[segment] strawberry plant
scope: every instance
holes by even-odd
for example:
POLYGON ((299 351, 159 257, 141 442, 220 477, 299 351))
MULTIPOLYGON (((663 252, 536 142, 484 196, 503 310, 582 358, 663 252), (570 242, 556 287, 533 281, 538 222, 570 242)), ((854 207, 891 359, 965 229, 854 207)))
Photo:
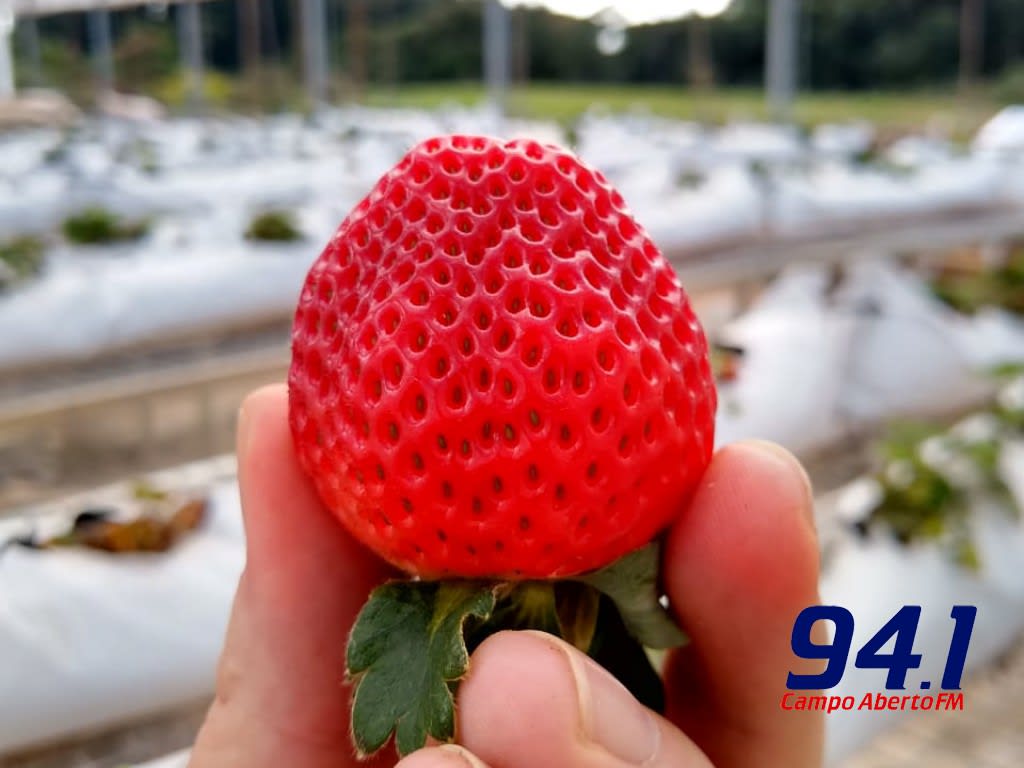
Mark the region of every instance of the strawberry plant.
POLYGON ((940 273, 933 283, 933 291, 942 300, 960 312, 971 314, 985 307, 998 307, 1020 314, 1024 314, 1024 247, 1015 248, 1006 260, 998 266, 978 271, 947 271, 940 273))
POLYGON ((149 231, 149 223, 144 221, 125 222, 116 214, 104 208, 95 207, 86 209, 69 217, 63 222, 62 230, 65 237, 70 242, 81 245, 94 245, 141 239, 149 231))
POLYGON ((454 735, 453 693, 477 642, 501 628, 532 628, 559 634, 608 665, 644 701, 658 708, 661 686, 642 648, 675 646, 685 639, 662 604, 658 578, 658 536, 685 507, 711 457, 716 399, 705 336, 670 265, 629 213, 624 201, 602 175, 561 149, 532 142, 455 136, 422 142, 384 177, 346 219, 310 270, 296 311, 289 382, 291 427, 298 456, 325 504, 360 542, 409 576, 374 590, 354 627, 347 650, 348 670, 354 681, 353 737, 360 754, 374 753, 394 735, 400 754, 454 735))
POLYGON ((980 565, 971 530, 971 506, 980 499, 992 499, 1012 514, 1019 515, 1005 481, 1001 464, 1001 453, 1004 442, 1024 436, 1024 398, 1014 398, 1014 392, 1024 391, 1024 378, 1017 378, 1004 388, 992 407, 971 416, 948 429, 917 423, 894 425, 880 447, 881 465, 874 478, 879 490, 878 499, 864 525, 882 527, 904 544, 928 540, 941 542, 960 565, 974 569, 980 565))
POLYGON ((264 212, 255 216, 250 222, 245 233, 245 238, 249 240, 276 242, 292 242, 302 240, 303 235, 297 224, 293 213, 285 210, 274 210, 264 212))
POLYGON ((0 243, 0 287, 14 284, 39 273, 42 269, 45 250, 45 245, 42 240, 29 236, 22 236, 0 243))

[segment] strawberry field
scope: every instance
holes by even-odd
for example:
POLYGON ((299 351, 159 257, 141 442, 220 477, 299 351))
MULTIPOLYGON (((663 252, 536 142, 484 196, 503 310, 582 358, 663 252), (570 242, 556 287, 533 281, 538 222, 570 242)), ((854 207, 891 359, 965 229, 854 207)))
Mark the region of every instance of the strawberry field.
MULTIPOLYGON (((928 618, 918 632, 919 651, 937 660, 948 642, 945 618, 950 600, 980 609, 967 673, 988 666, 1024 632, 1024 592, 1019 574, 1024 552, 1024 323, 1017 224, 990 238, 983 232, 944 247, 939 262, 923 259, 913 241, 845 249, 843 257, 817 260, 800 247, 889 230, 915 233, 976 216, 1019 218, 1024 206, 1024 114, 1010 108, 983 128, 968 148, 924 135, 882 144, 868 124, 823 125, 810 134, 756 123, 710 128, 641 115, 587 115, 573 131, 581 157, 605 172, 681 275, 716 275, 691 292, 713 348, 718 387, 717 447, 752 437, 781 443, 814 468, 844 456, 841 475, 822 471, 815 512, 822 549, 822 600, 857 613, 859 645, 906 601, 891 585, 913 584, 928 618), (756 269, 761 249, 784 263, 764 275, 756 269), (756 274, 754 295, 740 295, 756 274)), ((50 369, 100 376, 105 355, 161 348, 176 339, 247 330, 292 316, 307 271, 341 219, 412 144, 433 133, 499 131, 565 143, 562 127, 546 123, 498 124, 494 115, 477 109, 436 112, 349 109, 256 122, 241 118, 147 123, 87 122, 68 134, 44 131, 0 136, 0 369, 19 379, 50 369)), ((243 532, 233 456, 220 456, 48 502, 0 512, 0 658, 10 673, 0 677, 0 756, 173 711, 210 697, 220 644, 243 559, 243 532)), ((851 712, 829 718, 828 760, 836 766, 896 719, 851 712)), ((853 673, 836 692, 856 696, 872 688, 868 675, 853 673)), ((158 768, 185 764, 179 756, 158 768)))
MULTIPOLYGON (((2 555, 6 603, 0 626, 0 646, 12 672, 0 681, 0 700, 12 705, 0 731, 0 749, 7 751, 176 709, 208 695, 233 590, 243 563, 239 506, 231 456, 163 473, 153 479, 159 488, 174 490, 174 500, 203 497, 210 505, 206 525, 156 561, 141 555, 108 556, 77 548, 40 552, 13 546, 2 555), (105 662, 114 647, 120 663, 112 668, 105 662)), ((898 537, 894 526, 878 510, 885 481, 867 477, 818 498, 818 522, 823 548, 823 602, 850 606, 869 628, 891 614, 900 597, 888 585, 914 583, 932 623, 919 629, 918 651, 942 650, 947 640, 941 612, 950 599, 980 606, 969 670, 983 668, 1024 631, 1024 595, 1018 573, 1024 542, 1020 520, 1024 507, 1024 444, 1019 426, 1024 404, 1020 379, 1002 390, 1006 426, 974 437, 965 423, 969 441, 998 440, 1002 448, 998 470, 1006 485, 1006 496, 972 491, 972 466, 954 482, 966 483, 963 509, 920 510, 943 521, 929 533, 898 537), (957 557, 956 542, 966 534, 973 550, 969 563, 957 557)), ((115 518, 131 519, 151 502, 135 487, 119 485, 49 506, 46 514, 5 520, 0 527, 2 538, 32 536, 41 540, 65 531, 73 514, 86 506, 115 509, 115 518)), ((828 746, 833 763, 849 755, 901 715, 896 712, 881 719, 852 711, 831 718, 828 746)), ((837 694, 854 696, 871 687, 867 673, 846 679, 837 694)), ((916 446, 913 453, 934 462, 931 447, 916 446)), ((939 462, 937 472, 950 472, 939 462)))
MULTIPOLYGON (((285 116, 258 123, 236 119, 140 124, 90 121, 69 132, 14 133, 0 137, 0 327, 19 329, 0 340, 0 369, 91 357, 108 350, 288 313, 315 243, 321 242, 377 176, 416 140, 443 131, 489 132, 496 119, 484 111, 402 112, 361 109, 327 112, 312 122, 285 116), (288 216, 293 224, 288 237, 252 238, 254 220, 274 211, 288 216), (64 317, 67 333, 50 334, 47 317, 64 317)), ((870 125, 822 126, 809 136, 774 126, 739 124, 713 129, 648 116, 583 118, 575 130, 582 157, 605 170, 665 252, 679 255, 770 238, 854 233, 861 228, 940 219, 981 210, 1003 210, 1024 200, 1016 149, 1022 143, 1019 114, 1008 111, 983 128, 969 151, 938 140, 903 140, 878 151, 870 125)), ((510 123, 503 132, 561 142, 563 131, 552 123, 510 123)))

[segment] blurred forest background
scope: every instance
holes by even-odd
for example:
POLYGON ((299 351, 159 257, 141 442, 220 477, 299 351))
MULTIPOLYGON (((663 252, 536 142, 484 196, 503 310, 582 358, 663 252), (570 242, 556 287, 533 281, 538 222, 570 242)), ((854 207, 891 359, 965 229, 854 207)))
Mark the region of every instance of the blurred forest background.
MULTIPOLYGON (((1024 101, 1024 0, 803 0, 800 23, 800 88, 805 92, 893 92, 921 96, 946 91, 957 84, 992 104, 1024 101)), ((512 12, 513 82, 534 84, 534 97, 543 100, 545 83, 589 84, 613 103, 623 90, 691 87, 697 90, 730 94, 734 100, 758 100, 764 61, 766 0, 735 0, 723 15, 709 19, 696 18, 629 29, 622 50, 610 55, 595 44, 600 27, 593 22, 556 16, 540 9, 518 8, 512 12)), ((482 3, 478 0, 327 0, 333 97, 385 101, 401 86, 404 102, 428 107, 446 99, 458 101, 478 96, 482 54, 481 25, 482 3)), ((201 5, 208 104, 237 108, 295 108, 302 61, 299 0, 219 0, 201 5)), ((173 107, 185 101, 174 21, 178 8, 157 4, 112 13, 118 90, 156 97, 173 107)), ((95 85, 88 64, 87 21, 85 14, 62 14, 19 26, 15 41, 20 87, 55 87, 88 105, 95 85)), ((533 111, 560 118, 573 109, 561 89, 533 111)), ((874 117, 868 104, 863 116, 874 117)))

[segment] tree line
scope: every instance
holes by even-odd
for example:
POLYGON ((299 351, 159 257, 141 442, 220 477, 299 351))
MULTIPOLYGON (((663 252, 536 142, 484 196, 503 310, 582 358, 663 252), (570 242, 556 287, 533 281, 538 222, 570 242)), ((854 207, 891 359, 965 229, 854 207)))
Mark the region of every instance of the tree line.
MULTIPOLYGON (((802 0, 800 18, 800 87, 815 90, 915 88, 952 84, 960 74, 964 4, 972 4, 972 65, 979 77, 994 80, 1021 72, 1024 59, 1024 0, 802 0)), ((724 15, 708 20, 683 20, 630 29, 625 47, 615 55, 603 55, 594 43, 598 29, 592 22, 556 16, 540 9, 520 8, 511 12, 513 78, 520 80, 631 83, 680 83, 697 79, 725 86, 753 86, 762 83, 768 0, 736 0, 724 15)), ((332 70, 373 84, 479 79, 481 70, 482 0, 327 0, 332 70)), ((220 0, 202 4, 205 54, 211 68, 232 74, 246 68, 274 66, 297 72, 301 63, 300 0, 220 0)), ((170 74, 179 66, 173 22, 175 6, 116 11, 113 23, 119 69, 133 85, 170 74)), ((36 56, 29 68, 44 80, 56 78, 60 69, 79 70, 89 51, 84 14, 67 14, 41 19, 33 32, 44 44, 18 47, 19 59, 36 56)))

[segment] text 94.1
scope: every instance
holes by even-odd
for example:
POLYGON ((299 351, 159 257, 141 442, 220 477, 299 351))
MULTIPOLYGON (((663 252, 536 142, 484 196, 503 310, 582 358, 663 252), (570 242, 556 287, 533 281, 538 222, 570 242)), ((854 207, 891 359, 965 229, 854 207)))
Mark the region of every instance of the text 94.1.
MULTIPOLYGON (((791 642, 793 653, 800 658, 828 661, 826 667, 820 674, 801 675, 790 672, 787 679, 787 688, 791 690, 829 689, 839 684, 847 667, 854 631, 854 617, 848 609, 838 606, 811 606, 801 611, 794 624, 791 642), (811 638, 813 625, 819 621, 829 621, 835 626, 831 643, 815 643, 811 638)), ((920 606, 904 606, 858 650, 853 665, 860 669, 888 669, 885 687, 891 690, 904 690, 908 670, 921 667, 922 655, 913 653, 913 646, 922 610, 920 606), (892 652, 883 653, 882 649, 894 638, 892 652)), ((975 606, 959 605, 953 607, 950 614, 953 624, 941 684, 942 690, 959 690, 977 610, 975 606)), ((929 682, 921 684, 924 689, 930 686, 929 682)))

